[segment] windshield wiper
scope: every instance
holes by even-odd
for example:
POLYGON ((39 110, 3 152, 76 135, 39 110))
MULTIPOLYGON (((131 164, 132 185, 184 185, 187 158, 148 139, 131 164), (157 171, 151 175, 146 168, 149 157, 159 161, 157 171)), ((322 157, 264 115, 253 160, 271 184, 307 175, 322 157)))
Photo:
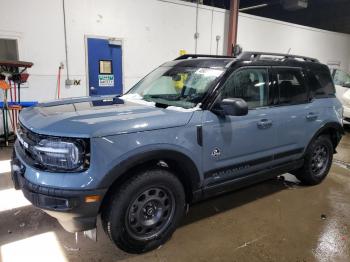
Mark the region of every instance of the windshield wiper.
POLYGON ((175 101, 179 99, 180 97, 180 95, 176 95, 178 94, 174 95, 148 95, 144 96, 144 100, 145 99, 147 100, 148 98, 153 99, 163 99, 171 101, 175 101))
POLYGON ((169 105, 157 102, 155 103, 155 107, 159 108, 163 108, 164 109, 168 107, 169 105))

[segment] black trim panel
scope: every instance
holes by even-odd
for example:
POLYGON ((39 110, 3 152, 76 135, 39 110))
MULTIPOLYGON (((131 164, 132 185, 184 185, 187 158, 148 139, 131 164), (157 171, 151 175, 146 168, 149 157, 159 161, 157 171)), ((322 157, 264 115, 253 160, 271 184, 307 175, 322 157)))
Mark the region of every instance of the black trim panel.
POLYGON ((224 172, 230 170, 235 170, 237 171, 254 166, 278 159, 298 154, 303 152, 305 148, 299 148, 295 149, 276 154, 277 155, 271 155, 266 157, 260 158, 229 166, 217 169, 211 170, 207 172, 204 174, 204 178, 207 179, 213 177, 215 177, 217 173, 224 172))
POLYGON ((201 125, 200 125, 198 126, 197 127, 197 142, 199 146, 203 146, 203 129, 201 125))
POLYGON ((247 176, 241 177, 231 180, 225 181, 219 184, 211 185, 203 189, 203 199, 210 197, 230 191, 232 191, 241 188, 267 180, 290 171, 295 170, 299 168, 303 165, 304 161, 303 159, 298 160, 282 164, 271 169, 265 169, 251 174, 247 176))
POLYGON ((303 153, 304 149, 305 148, 298 148, 296 149, 280 153, 274 155, 274 159, 278 159, 286 157, 297 154, 303 153))

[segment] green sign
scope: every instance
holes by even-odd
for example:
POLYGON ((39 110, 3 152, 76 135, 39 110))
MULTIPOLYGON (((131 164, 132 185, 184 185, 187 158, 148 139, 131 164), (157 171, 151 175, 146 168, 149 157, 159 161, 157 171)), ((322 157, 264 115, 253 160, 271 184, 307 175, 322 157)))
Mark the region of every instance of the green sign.
POLYGON ((113 87, 114 85, 114 75, 110 74, 106 75, 100 75, 98 76, 99 82, 99 86, 102 87, 113 87))

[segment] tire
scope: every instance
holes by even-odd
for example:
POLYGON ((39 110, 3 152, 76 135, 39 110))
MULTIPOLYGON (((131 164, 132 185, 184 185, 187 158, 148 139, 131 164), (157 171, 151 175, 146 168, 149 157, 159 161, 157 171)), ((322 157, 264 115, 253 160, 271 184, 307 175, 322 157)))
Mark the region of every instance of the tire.
POLYGON ((149 251, 158 247, 167 241, 175 230, 184 214, 186 201, 184 189, 177 177, 168 171, 163 169, 154 169, 139 174, 122 184, 116 192, 111 198, 109 203, 102 213, 102 224, 107 234, 114 243, 121 249, 129 253, 133 253, 137 254, 149 251))
POLYGON ((332 164, 333 156, 334 149, 330 137, 325 135, 321 135, 311 142, 308 148, 304 158, 304 163, 303 167, 293 173, 303 184, 308 185, 315 185, 321 183, 325 178, 328 174, 332 164))

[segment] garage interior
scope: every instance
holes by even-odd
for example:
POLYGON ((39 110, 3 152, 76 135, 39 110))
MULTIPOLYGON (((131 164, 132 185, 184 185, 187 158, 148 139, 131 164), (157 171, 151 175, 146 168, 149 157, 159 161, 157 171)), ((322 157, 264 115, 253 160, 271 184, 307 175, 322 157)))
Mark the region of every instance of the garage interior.
MULTIPOLYGON (((332 69, 350 73, 350 0, 203 0, 193 1, 171 0, 146 0, 140 1, 112 0, 60 0, 48 1, 42 0, 12 1, 0 0, 4 10, 0 24, 0 69, 7 72, 12 68, 23 68, 21 79, 11 85, 11 103, 1 103, 3 113, 6 106, 11 106, 12 113, 0 123, 0 261, 63 261, 350 261, 350 125, 344 125, 345 133, 337 149, 329 175, 321 185, 309 187, 303 186, 293 175, 289 174, 194 204, 169 241, 154 251, 139 255, 128 254, 114 246, 104 233, 99 218, 97 224, 97 242, 87 238, 83 233, 74 234, 66 232, 56 220, 27 201, 22 192, 14 189, 11 177, 11 157, 13 148, 15 125, 20 109, 43 102, 86 96, 121 95, 125 93, 156 67, 183 54, 202 54, 216 56, 232 56, 236 45, 247 51, 293 54, 315 58, 332 69), (113 88, 107 89, 96 87, 104 85, 113 88)), ((0 100, 8 99, 1 90, 0 100)))

